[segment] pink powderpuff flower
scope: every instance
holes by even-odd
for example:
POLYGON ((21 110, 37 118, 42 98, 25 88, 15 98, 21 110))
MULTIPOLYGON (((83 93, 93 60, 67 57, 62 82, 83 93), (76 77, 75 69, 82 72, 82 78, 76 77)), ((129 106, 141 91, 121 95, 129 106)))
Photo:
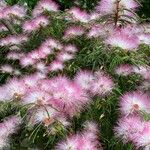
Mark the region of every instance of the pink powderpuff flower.
POLYGON ((42 45, 38 48, 39 52, 39 56, 41 53, 42 57, 41 55, 42 58, 45 56, 52 54, 52 52, 53 52, 51 47, 43 44, 44 45, 42 45), (44 55, 42 55, 42 54, 43 54, 44 55))
POLYGON ((25 94, 22 100, 22 104, 25 105, 31 104, 31 106, 34 105, 32 106, 36 105, 40 105, 38 106, 47 104, 47 102, 51 97, 51 95, 44 91, 42 91, 36 88, 29 90, 26 95, 25 94))
POLYGON ((56 49, 61 50, 63 47, 60 42, 54 39, 50 38, 49 38, 41 45, 46 46, 47 46, 51 48, 52 49, 56 49))
POLYGON ((9 142, 10 135, 15 133, 16 132, 18 127, 21 123, 22 122, 20 117, 16 116, 12 116, 6 119, 1 123, 0 124, 1 131, 0 132, 0 149, 2 149, 8 146, 9 142))
POLYGON ((136 73, 142 76, 144 79, 149 80, 150 80, 150 67, 145 65, 146 66, 142 65, 138 65, 138 66, 133 67, 134 71, 134 73, 136 73))
POLYGON ((74 55, 63 51, 61 52, 57 55, 57 60, 59 60, 61 62, 65 62, 70 60, 74 58, 74 55))
POLYGON ((133 66, 128 64, 122 64, 118 66, 115 70, 115 72, 116 74, 125 76, 130 75, 133 73, 133 66))
POLYGON ((78 26, 74 26, 70 27, 65 31, 64 36, 64 37, 62 38, 67 39, 73 38, 77 36, 82 36, 84 33, 84 29, 82 27, 78 26))
POLYGON ((92 83, 91 86, 91 93, 95 95, 101 95, 99 96, 108 94, 111 92, 112 92, 113 87, 114 89, 114 84, 111 78, 103 72, 101 71, 97 71, 94 76, 95 78, 92 83))
MULTIPOLYGON (((116 10, 116 8, 118 4, 117 4, 117 0, 101 0, 97 6, 96 8, 97 12, 98 12, 102 15, 114 14, 116 10)), ((120 11, 122 11, 124 9, 129 9, 127 10, 131 9, 134 10, 139 6, 137 2, 134 0, 127 0, 129 1, 125 0, 120 0, 122 1, 118 1, 119 2, 119 6, 118 6, 120 11)))
MULTIPOLYGON (((7 94, 5 98, 5 100, 10 100, 19 99, 23 97, 26 93, 26 87, 23 81, 16 78, 12 78, 11 80, 7 81, 8 82, 4 85, 5 91, 6 89, 7 94)), ((2 92, 1 94, 3 94, 2 92)))
POLYGON ((96 12, 92 12, 89 17, 90 17, 90 21, 91 21, 95 20, 100 19, 100 14, 96 12))
POLYGON ((40 16, 36 17, 31 20, 29 20, 25 22, 24 23, 22 27, 23 31, 29 33, 39 29, 41 27, 46 27, 49 23, 49 21, 47 17, 45 16, 40 16))
POLYGON ((22 79, 24 83, 28 90, 29 88, 32 89, 30 88, 35 88, 37 85, 39 80, 42 80, 39 78, 40 77, 36 75, 38 74, 31 74, 33 75, 28 75, 26 76, 22 79))
POLYGON ((26 66, 33 65, 35 62, 35 60, 30 57, 21 57, 20 60, 20 64, 24 67, 28 67, 26 66))
POLYGON ((141 45, 142 44, 150 45, 150 33, 145 34, 143 33, 141 34, 139 34, 138 37, 140 41, 141 45))
POLYGON ((149 103, 150 99, 147 94, 145 94, 139 91, 134 91, 136 92, 128 92, 121 97, 120 102, 120 110, 123 115, 128 115, 130 114, 143 112, 150 113, 150 105, 149 103))
POLYGON ((22 43, 27 41, 28 39, 26 36, 22 35, 17 36, 15 35, 12 35, 8 36, 4 38, 3 37, 0 41, 0 46, 7 46, 10 45, 8 46, 14 45, 18 45, 22 43))
POLYGON ((37 63, 33 66, 39 71, 43 73, 47 73, 48 69, 47 71, 47 66, 44 64, 46 63, 40 62, 37 63))
POLYGON ((106 31, 104 27, 104 25, 97 24, 97 25, 92 26, 92 27, 89 32, 87 36, 90 38, 94 38, 93 37, 95 38, 100 37, 105 37, 106 35, 106 31))
POLYGON ((64 46, 64 51, 68 52, 73 53, 77 52, 78 50, 76 46, 72 44, 67 44, 69 45, 64 46))
POLYGON ((33 11, 33 16, 37 16, 43 13, 45 10, 51 12, 55 12, 59 11, 59 6, 57 5, 58 4, 51 0, 40 0, 36 6, 33 11))
POLYGON ((53 124, 55 120, 54 119, 58 114, 58 112, 53 108, 49 106, 44 106, 42 107, 43 106, 39 107, 40 108, 36 109, 36 111, 33 109, 29 111, 29 113, 30 117, 31 117, 29 122, 32 126, 36 124, 43 123, 44 123, 45 126, 47 126, 51 124, 52 122, 53 124))
POLYGON ((130 51, 135 51, 139 45, 139 40, 137 36, 135 35, 133 35, 127 34, 121 31, 116 31, 112 33, 111 33, 105 41, 105 43, 112 46, 113 47, 119 47, 125 50, 130 51))
POLYGON ((57 144, 55 149, 58 150, 69 150, 67 149, 76 150, 102 150, 102 148, 98 145, 100 145, 98 141, 98 138, 95 132, 91 131, 93 130, 87 131, 86 130, 80 133, 74 134, 76 135, 72 135, 68 137, 67 138, 67 139, 57 144), (89 136, 90 135, 92 136, 89 136))
POLYGON ((70 13, 73 19, 74 20, 75 20, 85 23, 89 22, 90 17, 88 13, 84 11, 83 12, 80 8, 74 7, 72 8, 68 11, 69 15, 70 13))
POLYGON ((64 66, 62 62, 58 60, 53 60, 55 61, 51 62, 50 66, 48 68, 49 71, 56 71, 63 70, 64 66))
POLYGON ((114 129, 115 135, 116 137, 121 138, 122 138, 123 142, 126 143, 130 141, 132 141, 136 139, 139 139, 140 137, 140 133, 143 131, 144 127, 144 121, 142 121, 140 117, 134 116, 130 116, 128 117, 123 117, 118 120, 117 125, 114 129))
POLYGON ((90 90, 91 89, 91 85, 94 79, 94 76, 92 72, 85 70, 86 71, 81 71, 77 72, 76 77, 75 75, 74 81, 80 86, 81 86, 82 89, 86 90, 90 90))
POLYGON ((35 18, 34 21, 35 24, 37 28, 40 28, 41 26, 44 27, 48 25, 49 23, 49 21, 47 17, 45 16, 39 16, 35 18))
POLYGON ((150 121, 146 121, 148 122, 145 122, 143 131, 141 132, 139 138, 137 138, 133 139, 133 141, 135 144, 137 148, 143 148, 145 150, 149 150, 150 148, 150 121))
POLYGON ((9 65, 4 65, 0 67, 0 71, 2 71, 4 73, 11 73, 15 70, 9 65))
POLYGON ((49 100, 49 102, 51 105, 59 110, 60 110, 66 114, 69 114, 67 115, 72 116, 82 109, 90 100, 87 95, 81 88, 81 87, 74 82, 71 81, 65 77, 62 77, 61 76, 51 79, 51 83, 49 89, 49 93, 52 93, 52 99, 49 100))
POLYGON ((25 17, 26 13, 26 9, 22 6, 16 5, 12 5, 14 6, 10 7, 10 14, 8 15, 13 15, 17 17, 21 18, 25 17))
POLYGON ((19 60, 20 58, 24 56, 24 53, 10 52, 7 54, 7 59, 15 60, 19 60))

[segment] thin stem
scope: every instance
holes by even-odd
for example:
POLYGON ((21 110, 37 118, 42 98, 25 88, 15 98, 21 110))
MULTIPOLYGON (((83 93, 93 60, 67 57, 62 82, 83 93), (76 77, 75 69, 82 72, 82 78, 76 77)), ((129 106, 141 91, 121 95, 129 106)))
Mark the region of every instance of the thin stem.
POLYGON ((116 28, 117 24, 119 17, 119 4, 121 0, 117 0, 116 4, 116 8, 115 19, 115 26, 116 28))

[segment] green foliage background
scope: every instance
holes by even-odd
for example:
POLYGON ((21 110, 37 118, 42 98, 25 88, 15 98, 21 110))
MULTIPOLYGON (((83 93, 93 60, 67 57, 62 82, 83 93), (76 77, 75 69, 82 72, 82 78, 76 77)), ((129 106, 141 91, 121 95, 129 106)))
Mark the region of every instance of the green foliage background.
MULTIPOLYGON (((116 87, 114 90, 112 95, 105 98, 100 98, 96 97, 91 105, 82 113, 73 119, 72 128, 74 132, 78 131, 81 127, 84 121, 89 120, 95 120, 100 126, 100 137, 104 150, 131 150, 135 149, 131 143, 125 145, 120 141, 114 137, 113 128, 119 116, 118 110, 118 99, 124 92, 134 90, 138 86, 141 81, 139 77, 135 75, 128 77, 119 77, 113 74, 113 70, 117 65, 123 63, 138 64, 149 63, 146 61, 148 54, 150 57, 149 47, 140 46, 138 53, 124 53, 117 49, 115 49, 108 54, 100 40, 96 39, 90 40, 85 37, 81 37, 69 42, 76 44, 79 49, 78 53, 74 60, 69 62, 64 73, 71 77, 80 69, 89 69, 94 71, 99 68, 103 66, 107 72, 114 77, 114 82, 116 83, 116 87)), ((36 150, 36 146, 42 150, 45 148, 47 150, 53 150, 54 144, 58 141, 60 137, 63 138, 63 135, 46 137, 43 137, 44 129, 41 129, 39 133, 34 134, 31 138, 29 138, 32 132, 32 129, 27 129, 23 127, 18 134, 13 136, 12 141, 11 150, 36 150)), ((57 20, 53 19, 48 27, 35 34, 31 36, 29 42, 25 45, 24 49, 32 50, 42 43, 44 39, 51 36, 60 40, 66 27, 66 22, 61 20, 57 20)), ((2 119, 6 116, 18 111, 20 109, 16 106, 12 106, 8 105, 4 107, 0 105, 0 119, 2 119)), ((142 1, 143 7, 139 12, 140 16, 150 17, 150 9, 148 8, 150 5, 150 0, 146 0, 142 1)), ((90 11, 94 6, 98 0, 78 0, 80 6, 90 11)), ((73 4, 73 0, 58 0, 62 10, 71 7, 73 4)), ((37 1, 38 0, 20 0, 19 3, 23 3, 26 2, 30 8, 33 8, 37 1)), ((8 76, 7 74, 0 75, 0 81, 5 80, 8 76)), ((1 62, 6 62, 5 58, 1 58, 7 50, 3 50, 4 53, 0 53, 1 62)), ((10 4, 14 4, 18 2, 18 0, 6 0, 10 4)), ((71 26, 68 23, 67 26, 71 26)))

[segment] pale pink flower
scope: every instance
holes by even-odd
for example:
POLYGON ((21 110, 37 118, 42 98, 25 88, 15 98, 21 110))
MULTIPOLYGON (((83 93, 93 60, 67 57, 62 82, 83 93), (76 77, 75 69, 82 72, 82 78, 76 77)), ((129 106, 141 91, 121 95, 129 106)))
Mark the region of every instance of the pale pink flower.
POLYGON ((119 47, 125 50, 130 51, 134 51, 138 48, 139 44, 139 40, 137 36, 135 35, 133 35, 127 34, 121 31, 116 31, 112 33, 111 33, 105 41, 105 43, 112 46, 113 47, 119 47))
POLYGON ((24 54, 23 53, 11 52, 7 54, 7 59, 18 60, 22 57, 23 57, 24 54))
POLYGON ((133 66, 128 64, 122 64, 118 66, 115 70, 115 72, 116 74, 125 76, 129 75, 133 73, 133 66))
MULTIPOLYGON (((23 97, 26 93, 26 87, 23 81, 16 78, 14 78, 8 81, 7 82, 4 86, 5 90, 6 90, 7 94, 5 98, 5 100, 12 100, 16 99, 20 98, 19 99, 23 97)), ((3 94, 2 92, 1 94, 3 94)))
POLYGON ((63 70, 64 66, 62 62, 57 60, 53 60, 55 61, 51 62, 50 66, 48 67, 50 71, 54 71, 63 70))
POLYGON ((83 28, 79 26, 74 26, 70 27, 65 31, 64 36, 65 39, 73 38, 77 36, 82 36, 84 33, 84 28, 83 28))
POLYGON ((61 52, 57 55, 57 60, 62 61, 60 62, 65 62, 70 60, 74 58, 74 55, 63 51, 61 52))
POLYGON ((82 109, 90 100, 87 95, 81 88, 80 86, 70 80, 65 77, 62 77, 61 76, 51 79, 51 81, 49 89, 49 93, 52 93, 52 99, 48 101, 54 107, 71 116, 73 115, 82 109))
POLYGON ((14 45, 18 45, 22 43, 27 41, 28 39, 26 36, 22 35, 17 36, 15 35, 10 35, 6 37, 1 39, 0 42, 0 46, 6 46, 10 45, 8 46, 14 45))
POLYGON ((145 34, 143 33, 141 34, 139 34, 138 37, 140 41, 141 44, 145 44, 150 45, 150 33, 145 34))
POLYGON ((55 12, 59 11, 59 7, 54 1, 50 0, 40 0, 36 6, 33 11, 33 16, 37 16, 41 14, 46 10, 46 11, 55 12))
POLYGON ((94 78, 94 76, 92 72, 88 71, 81 71, 77 72, 77 73, 74 80, 75 80, 75 82, 81 86, 84 90, 90 90, 91 88, 91 83, 93 82, 94 78))
MULTIPOLYGON (((55 149, 58 150, 69 150, 67 149, 76 150, 102 150, 102 146, 101 148, 100 145, 98 141, 97 133, 95 131, 91 130, 89 130, 85 129, 83 132, 72 135, 67 137, 67 139, 57 144, 55 149)), ((98 130, 96 125, 94 125, 94 130, 98 130)), ((94 123, 89 123, 92 124, 94 123)))
MULTIPOLYGON (((97 12, 98 12, 102 15, 114 14, 116 10, 117 4, 117 0, 101 0, 97 6, 96 8, 97 12)), ((134 10, 139 6, 137 2, 134 0, 127 0, 129 1, 125 0, 121 0, 120 2, 119 0, 119 9, 120 13, 123 9, 130 9, 134 10)), ((121 13, 124 14, 124 12, 121 13)))
POLYGON ((22 57, 20 60, 20 64, 24 67, 31 65, 33 65, 35 62, 35 60, 30 57, 22 57))
POLYGON ((89 22, 90 17, 88 13, 84 11, 83 12, 80 8, 74 7, 72 8, 68 11, 69 15, 70 13, 73 19, 74 20, 75 20, 85 23, 89 22))
POLYGON ((141 132, 139 138, 137 138, 133 139, 133 141, 137 147, 138 148, 143 148, 145 150, 149 150, 150 148, 150 122, 148 121, 149 122, 145 122, 143 131, 141 132))
POLYGON ((0 130, 1 128, 0 133, 0 149, 6 148, 9 144, 9 139, 12 134, 16 133, 18 127, 21 123, 21 118, 17 116, 14 116, 10 117, 6 119, 1 123, 0 124, 0 130))
POLYGON ((68 52, 73 53, 77 52, 78 50, 76 46, 71 44, 69 44, 64 47, 64 51, 68 52))
POLYGON ((146 66, 142 65, 137 65, 139 66, 136 66, 133 68, 135 73, 139 74, 140 75, 145 79, 149 80, 150 78, 150 67, 145 65, 146 66))
POLYGON ((4 73, 11 73, 15 70, 11 67, 13 66, 8 65, 4 65, 0 67, 0 71, 2 71, 4 73))
POLYGON ((31 20, 29 20, 25 22, 24 23, 22 27, 22 28, 24 32, 28 32, 29 33, 39 29, 41 27, 46 27, 49 23, 49 19, 45 16, 39 16, 37 17, 36 17, 31 20))
POLYGON ((97 71, 94 76, 95 77, 91 85, 91 92, 96 95, 105 95, 110 93, 114 87, 114 84, 111 78, 106 74, 102 71, 97 71))
POLYGON ((128 92, 121 97, 120 106, 120 111, 121 111, 123 115, 128 115, 130 114, 143 112, 150 113, 150 106, 149 102, 150 100, 148 96, 148 95, 138 91, 134 91, 136 92, 128 92))
POLYGON ((144 122, 141 120, 142 119, 136 116, 130 116, 128 117, 123 117, 119 119, 117 125, 114 129, 114 130, 116 137, 120 138, 122 139, 124 143, 126 143, 133 140, 138 139, 139 139, 140 133, 143 131, 144 127, 144 122))

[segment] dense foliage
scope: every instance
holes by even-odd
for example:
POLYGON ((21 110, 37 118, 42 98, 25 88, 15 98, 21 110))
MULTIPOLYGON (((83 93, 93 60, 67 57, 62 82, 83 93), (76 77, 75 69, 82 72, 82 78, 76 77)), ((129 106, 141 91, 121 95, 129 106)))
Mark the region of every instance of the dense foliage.
POLYGON ((41 0, 37 3, 34 1, 21 1, 16 5, 12 5, 15 1, 8 0, 9 5, 3 1, 0 2, 0 81, 0 117, 1 121, 0 126, 0 149, 21 150, 27 149, 68 150, 128 150, 139 149, 150 150, 150 123, 149 119, 150 107, 150 43, 150 24, 142 22, 144 21, 135 13, 141 5, 136 1, 132 0, 102 0, 98 2, 91 0, 86 1, 73 2, 66 0, 56 3, 51 0, 41 0), (76 6, 81 6, 88 11, 82 10, 76 6), (25 6, 24 2, 27 2, 29 6, 25 6), (75 3, 76 7, 70 7, 75 3))

